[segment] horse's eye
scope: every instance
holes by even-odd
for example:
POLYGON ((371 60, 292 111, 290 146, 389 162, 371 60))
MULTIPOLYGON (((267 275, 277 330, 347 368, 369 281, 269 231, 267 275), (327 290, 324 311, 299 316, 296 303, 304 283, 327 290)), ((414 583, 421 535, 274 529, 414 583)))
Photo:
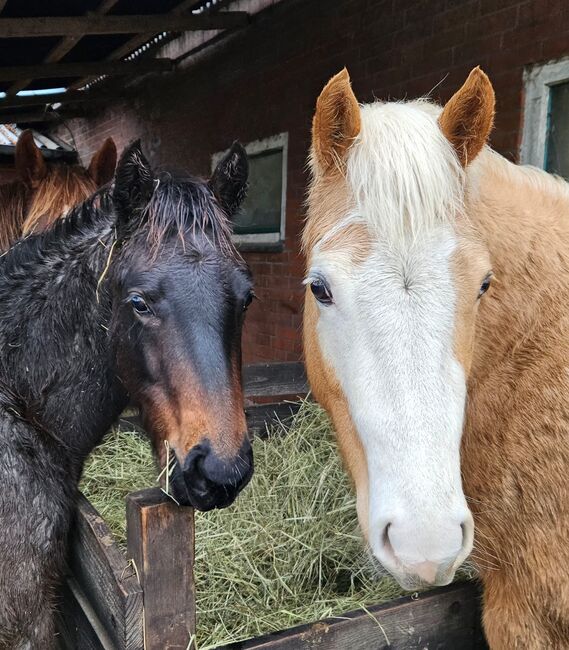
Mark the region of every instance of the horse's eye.
POLYGON ((150 309, 145 301, 139 294, 134 294, 130 296, 129 300, 135 312, 142 315, 152 314, 151 309, 150 309))
POLYGON ((252 302, 255 297, 255 293, 253 291, 249 291, 249 292, 246 297, 243 304, 243 311, 246 311, 251 304, 252 302))
POLYGON ((310 287, 313 294, 317 301, 324 305, 328 305, 333 304, 333 300, 332 295, 330 291, 324 281, 319 279, 315 279, 310 283, 310 287))
POLYGON ((488 273, 481 285, 480 288, 478 298, 482 297, 488 290, 490 286, 492 279, 493 275, 491 271, 490 273, 488 273))

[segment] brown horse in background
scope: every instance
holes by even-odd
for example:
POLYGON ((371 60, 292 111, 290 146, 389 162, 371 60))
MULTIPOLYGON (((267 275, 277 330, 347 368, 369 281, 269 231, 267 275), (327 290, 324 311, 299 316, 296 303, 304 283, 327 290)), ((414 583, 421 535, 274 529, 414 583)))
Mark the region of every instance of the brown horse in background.
POLYGON ((358 105, 345 70, 331 80, 318 99, 313 125, 312 175, 303 245, 308 256, 304 326, 306 366, 313 393, 332 416, 344 462, 356 486, 358 519, 373 553, 406 589, 447 584, 470 551, 483 583, 483 625, 491 650, 569 650, 569 184, 540 170, 514 165, 485 145, 494 119, 494 92, 486 75, 478 67, 443 108, 425 100, 358 105))
POLYGON ((35 143, 32 131, 26 130, 20 136, 16 145, 15 162, 18 175, 18 180, 0 186, 0 251, 6 251, 14 241, 23 235, 42 231, 58 218, 91 195, 94 191, 111 180, 115 169, 117 154, 116 147, 112 138, 108 138, 93 157, 87 169, 77 164, 72 165, 47 162, 35 143))

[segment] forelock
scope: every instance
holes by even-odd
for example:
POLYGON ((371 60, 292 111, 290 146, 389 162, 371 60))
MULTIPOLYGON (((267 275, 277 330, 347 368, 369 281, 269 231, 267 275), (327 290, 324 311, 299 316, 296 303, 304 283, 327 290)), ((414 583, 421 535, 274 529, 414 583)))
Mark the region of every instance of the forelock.
POLYGON ((440 108, 423 99, 411 102, 375 103, 361 106, 362 129, 348 153, 347 177, 356 205, 354 215, 366 222, 372 231, 376 231, 381 237, 396 240, 407 236, 418 237, 442 224, 452 223, 463 210, 464 173, 452 148, 438 126, 437 118, 440 108))

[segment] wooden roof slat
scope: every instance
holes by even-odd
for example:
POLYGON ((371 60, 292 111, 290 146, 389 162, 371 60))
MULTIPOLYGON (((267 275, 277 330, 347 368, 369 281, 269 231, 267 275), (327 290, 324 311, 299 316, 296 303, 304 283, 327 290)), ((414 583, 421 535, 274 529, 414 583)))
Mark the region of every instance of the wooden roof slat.
MULTIPOLYGON (((111 61, 120 60, 151 40, 159 32, 154 31, 140 34, 130 39, 124 44, 110 53, 104 60, 111 61)), ((201 0, 185 0, 169 12, 169 15, 179 15, 190 11, 201 3, 201 0)), ((86 76, 72 83, 69 87, 70 90, 80 89, 95 79, 91 76, 86 76)))
POLYGON ((102 76, 107 75, 130 75, 143 74, 149 72, 161 72, 173 70, 174 62, 168 58, 154 59, 149 58, 135 61, 98 62, 78 63, 62 63, 27 66, 6 66, 0 67, 0 81, 11 81, 30 78, 37 79, 75 77, 86 75, 102 76))
MULTIPOLYGON (((44 59, 42 63, 57 63, 81 40, 82 36, 66 36, 54 47, 44 59)), ((33 79, 25 79, 18 81, 11 85, 7 91, 7 96, 13 96, 30 85, 33 79)), ((95 9, 94 14, 103 15, 107 13, 117 4, 119 0, 105 0, 95 9)), ((2 0, 0 0, 1 5, 2 0)))
POLYGON ((28 113, 0 113, 0 123, 5 124, 23 123, 44 122, 49 122, 54 120, 58 117, 55 113, 42 111, 33 111, 28 113))
POLYGON ((46 17, 0 18, 0 38, 44 37, 61 36, 76 36, 159 32, 166 31, 176 32, 229 29, 248 25, 249 15, 245 12, 224 11, 210 14, 174 14, 118 16, 95 15, 72 17, 46 17))

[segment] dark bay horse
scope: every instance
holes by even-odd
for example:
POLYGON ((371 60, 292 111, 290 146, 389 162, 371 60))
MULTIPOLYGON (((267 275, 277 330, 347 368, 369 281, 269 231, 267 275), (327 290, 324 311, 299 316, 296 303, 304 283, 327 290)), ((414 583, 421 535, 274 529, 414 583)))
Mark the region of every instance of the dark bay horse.
POLYGON ((22 235, 43 230, 53 222, 111 180, 116 166, 117 151, 113 139, 108 137, 95 154, 87 169, 80 165, 46 161, 36 144, 31 129, 21 132, 16 145, 15 162, 18 180, 0 185, 0 252, 7 250, 12 243, 22 235))
POLYGON ((166 440, 177 458, 171 488, 176 501, 204 510, 229 506, 251 477, 254 462, 246 430, 241 381, 241 331, 245 312, 252 298, 251 277, 230 241, 230 218, 244 197, 248 170, 245 151, 235 143, 208 181, 154 174, 136 142, 125 151, 118 166, 113 187, 100 190, 45 232, 19 240, 0 261, 0 484, 0 649, 48 650, 54 646, 53 618, 54 592, 61 577, 74 501, 84 460, 130 400, 138 405, 162 465, 166 440))

